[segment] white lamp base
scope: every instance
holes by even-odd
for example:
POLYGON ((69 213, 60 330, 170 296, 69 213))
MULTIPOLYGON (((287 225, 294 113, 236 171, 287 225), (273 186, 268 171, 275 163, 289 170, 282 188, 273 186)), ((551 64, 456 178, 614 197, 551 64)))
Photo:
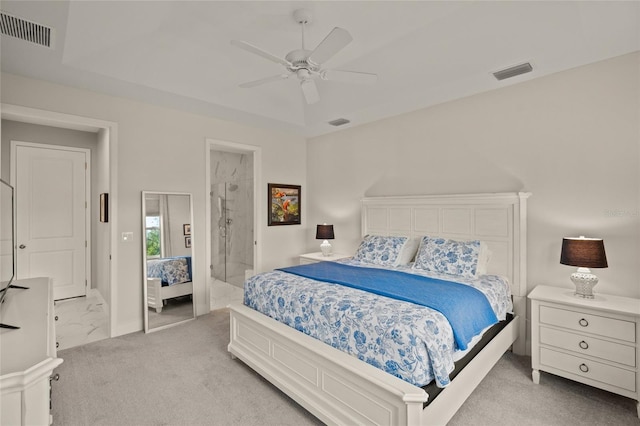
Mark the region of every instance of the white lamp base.
POLYGON ((332 253, 332 247, 328 240, 324 240, 322 244, 320 246, 322 253, 325 256, 330 256, 332 253))
POLYGON ((592 299, 595 297, 593 292, 593 288, 599 281, 596 275, 592 274, 589 268, 578 268, 578 270, 569 276, 576 287, 575 296, 583 298, 592 299))

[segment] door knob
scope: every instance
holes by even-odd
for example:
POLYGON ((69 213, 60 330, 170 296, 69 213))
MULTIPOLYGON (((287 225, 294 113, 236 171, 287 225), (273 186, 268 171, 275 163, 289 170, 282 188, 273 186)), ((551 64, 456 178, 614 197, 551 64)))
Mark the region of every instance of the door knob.
POLYGON ((23 244, 20 244, 19 247, 20 249, 24 249, 27 247, 23 244))

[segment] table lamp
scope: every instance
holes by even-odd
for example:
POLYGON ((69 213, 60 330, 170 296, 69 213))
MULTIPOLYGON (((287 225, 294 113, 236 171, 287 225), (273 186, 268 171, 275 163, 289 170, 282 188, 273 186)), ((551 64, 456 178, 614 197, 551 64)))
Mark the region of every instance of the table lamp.
POLYGON ((333 225, 327 225, 326 223, 321 225, 317 225, 316 239, 324 240, 320 246, 323 256, 330 256, 332 253, 332 247, 328 240, 330 239, 334 239, 334 232, 333 225))
POLYGON ((592 274, 589 268, 607 268, 608 266, 603 241, 602 239, 581 237, 567 237, 563 238, 560 263, 566 265, 579 267, 570 277, 576 287, 575 296, 590 299, 594 299, 593 288, 599 281, 596 275, 592 274))

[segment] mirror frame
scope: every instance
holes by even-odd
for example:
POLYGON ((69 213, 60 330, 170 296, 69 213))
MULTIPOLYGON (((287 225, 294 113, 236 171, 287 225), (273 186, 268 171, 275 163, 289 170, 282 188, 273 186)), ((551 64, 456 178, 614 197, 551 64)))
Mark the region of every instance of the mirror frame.
MULTIPOLYGON (((11 256, 11 274, 5 274, 4 270, 0 276, 0 307, 1 307, 7 294, 15 279, 16 271, 16 254, 15 231, 15 209, 14 202, 15 196, 13 186, 1 179, 0 180, 0 186, 7 189, 10 198, 6 198, 3 190, 3 195, 0 199, 0 207, 3 207, 0 211, 0 223, 4 229, 1 230, 9 229, 10 233, 9 238, 3 234, 1 240, 6 240, 2 242, 5 246, 8 240, 10 246, 10 250, 7 250, 6 254, 11 256), (7 206, 10 211, 10 218, 5 218, 4 216, 7 206), (8 228, 3 221, 8 220, 8 228), (6 276, 8 279, 3 281, 6 276)), ((6 253, 0 253, 3 255, 6 253)))
POLYGON ((147 300, 148 295, 147 284, 147 262, 146 223, 146 199, 148 195, 176 195, 189 197, 189 216, 191 244, 191 271, 192 283, 195 284, 196 269, 195 265, 193 240, 194 236, 193 215, 193 197, 191 193, 179 192, 148 191, 144 190, 141 195, 142 201, 141 211, 142 221, 142 246, 143 286, 143 307, 144 329, 144 333, 154 332, 187 322, 196 319, 196 306, 195 285, 194 285, 191 296, 192 302, 192 317, 187 319, 177 321, 173 323, 167 324, 152 328, 149 327, 149 320, 147 300))

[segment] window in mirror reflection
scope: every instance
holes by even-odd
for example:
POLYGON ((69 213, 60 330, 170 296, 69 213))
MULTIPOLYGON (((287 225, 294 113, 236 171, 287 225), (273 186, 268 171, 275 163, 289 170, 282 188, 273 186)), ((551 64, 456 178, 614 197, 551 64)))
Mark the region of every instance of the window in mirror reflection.
POLYGON ((160 236, 161 232, 160 225, 160 216, 146 216, 146 238, 147 258, 159 258, 162 252, 161 247, 161 240, 160 236))

